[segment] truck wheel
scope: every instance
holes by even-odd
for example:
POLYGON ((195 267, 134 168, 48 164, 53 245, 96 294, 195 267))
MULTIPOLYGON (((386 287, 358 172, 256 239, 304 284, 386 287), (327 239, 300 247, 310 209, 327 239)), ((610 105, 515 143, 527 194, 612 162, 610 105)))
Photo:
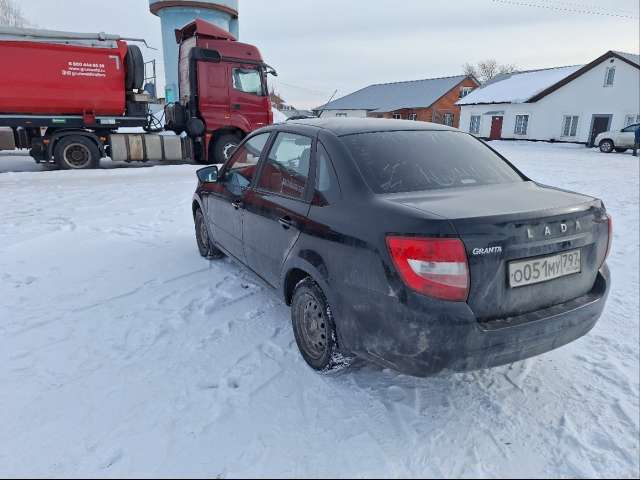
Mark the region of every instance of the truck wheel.
POLYGON ((599 147, 601 152, 604 153, 611 153, 614 149, 614 145, 612 141, 608 139, 607 139, 600 141, 599 147))
POLYGON ((56 145, 54 151, 54 156, 56 164, 60 169, 69 170, 91 169, 99 167, 100 152, 97 146, 93 141, 86 137, 80 136, 69 136, 60 140, 56 145))
POLYGON ((337 342, 337 336, 331 308, 319 286, 308 276, 296 286, 293 297, 291 309, 293 327, 295 339, 301 354, 308 365, 315 370, 324 373, 340 371, 349 367, 351 361, 340 353, 337 342))
POLYGON ((223 252, 216 248, 210 239, 204 216, 200 208, 197 208, 195 216, 195 224, 196 238, 199 251, 202 257, 209 259, 219 259, 225 256, 223 252))
POLYGON ((213 157, 208 161, 215 164, 223 164, 229 159, 231 152, 241 143, 241 138, 235 134, 222 134, 215 142, 212 149, 213 157))

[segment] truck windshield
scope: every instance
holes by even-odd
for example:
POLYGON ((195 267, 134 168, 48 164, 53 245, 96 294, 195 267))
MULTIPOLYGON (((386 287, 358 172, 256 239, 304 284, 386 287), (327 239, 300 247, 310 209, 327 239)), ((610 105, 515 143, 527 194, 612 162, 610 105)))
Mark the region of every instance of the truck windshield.
POLYGON ((518 182, 523 180, 520 174, 488 147, 470 135, 451 131, 397 131, 356 134, 342 137, 355 160, 366 182, 374 192, 380 194, 409 192, 449 188, 518 182))
POLYGON ((263 79, 263 75, 261 70, 249 68, 233 68, 233 88, 242 92, 259 96, 264 96, 263 79))

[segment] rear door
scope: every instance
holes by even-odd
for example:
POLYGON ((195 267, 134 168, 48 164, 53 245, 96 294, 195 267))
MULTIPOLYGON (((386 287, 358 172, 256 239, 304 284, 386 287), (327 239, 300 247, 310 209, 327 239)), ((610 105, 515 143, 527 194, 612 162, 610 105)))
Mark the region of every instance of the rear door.
POLYGON ((629 148, 633 147, 635 139, 635 130, 640 126, 636 125, 630 125, 622 130, 617 136, 617 138, 614 142, 616 147, 620 147, 629 148))
POLYGON ((256 65, 235 63, 229 64, 229 72, 231 76, 231 84, 229 90, 231 115, 236 117, 236 124, 244 125, 251 131, 269 124, 269 119, 270 103, 267 91, 264 71, 256 65))
POLYGON ((310 205, 309 175, 314 141, 311 137, 281 131, 274 140, 271 148, 263 163, 255 189, 248 192, 244 202, 245 210, 245 217, 243 225, 245 253, 248 265, 265 280, 274 286, 278 284, 283 263, 297 240, 306 223, 310 205))
POLYGON ((207 198, 209 221, 213 227, 212 235, 216 242, 227 252, 241 261, 245 262, 242 233, 242 227, 245 197, 256 174, 259 161, 270 136, 270 133, 263 133, 252 137, 243 144, 223 168, 220 181, 207 185, 207 198))

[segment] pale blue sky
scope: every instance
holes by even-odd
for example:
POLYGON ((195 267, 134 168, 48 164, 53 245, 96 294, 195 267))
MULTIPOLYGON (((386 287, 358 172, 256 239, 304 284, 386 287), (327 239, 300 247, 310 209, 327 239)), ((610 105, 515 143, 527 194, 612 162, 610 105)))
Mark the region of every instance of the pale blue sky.
MULTIPOLYGON (((460 74, 464 63, 492 57, 504 63, 513 63, 525 69, 587 63, 608 50, 640 51, 639 39, 638 0, 503 0, 256 0, 240 0, 240 24, 242 40, 259 46, 266 60, 280 72, 276 87, 291 103, 301 107, 322 105, 337 88, 339 96, 373 83, 416 79, 460 74), (635 19, 529 7, 521 4, 553 5, 559 8, 636 16, 635 19)), ((131 36, 143 36, 156 46, 161 47, 159 20, 149 13, 147 0, 18 0, 27 18, 42 28, 82 31, 103 31, 131 36)))

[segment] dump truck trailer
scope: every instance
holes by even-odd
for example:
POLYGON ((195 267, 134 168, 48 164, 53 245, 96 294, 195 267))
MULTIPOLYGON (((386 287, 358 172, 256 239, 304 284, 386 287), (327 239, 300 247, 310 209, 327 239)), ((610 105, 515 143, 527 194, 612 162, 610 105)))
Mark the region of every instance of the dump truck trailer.
POLYGON ((145 65, 138 39, 126 39, 116 35, 63 32, 30 29, 0 28, 0 150, 28 149, 37 162, 54 164, 63 169, 84 169, 97 167, 101 158, 108 157, 115 161, 183 161, 203 163, 222 163, 247 133, 273 122, 267 87, 267 73, 271 71, 254 46, 240 43, 223 30, 200 19, 175 32, 181 53, 179 68, 181 81, 181 101, 165 106, 165 132, 152 132, 154 120, 149 107, 156 99, 144 91, 145 65), (118 133, 123 126, 137 128, 139 133, 118 133))

